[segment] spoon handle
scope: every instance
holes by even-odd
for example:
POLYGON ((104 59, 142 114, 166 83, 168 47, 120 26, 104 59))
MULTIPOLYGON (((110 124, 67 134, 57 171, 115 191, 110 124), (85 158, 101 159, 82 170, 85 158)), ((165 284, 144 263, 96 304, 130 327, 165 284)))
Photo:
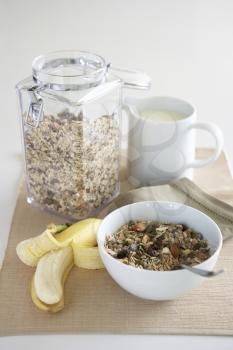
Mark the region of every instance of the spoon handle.
POLYGON ((181 263, 181 267, 182 267, 187 270, 191 272, 199 275, 203 277, 211 277, 216 276, 220 274, 225 271, 223 269, 216 271, 209 271, 203 270, 199 268, 196 268, 182 264, 181 263))

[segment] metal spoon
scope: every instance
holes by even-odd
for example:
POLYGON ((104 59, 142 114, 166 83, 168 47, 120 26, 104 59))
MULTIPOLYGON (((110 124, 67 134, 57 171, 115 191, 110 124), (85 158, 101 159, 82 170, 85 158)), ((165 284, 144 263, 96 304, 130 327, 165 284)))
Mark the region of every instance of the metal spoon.
POLYGON ((208 271, 193 267, 182 264, 180 266, 184 268, 185 269, 189 270, 191 272, 199 275, 203 277, 212 277, 216 276, 220 274, 225 271, 223 269, 216 271, 208 271))
MULTIPOLYGON (((223 269, 216 271, 208 271, 193 267, 185 265, 186 264, 181 264, 180 266, 189 271, 196 274, 201 276, 204 277, 213 277, 218 275, 224 272, 224 270, 223 269)), ((229 240, 233 238, 233 235, 232 234, 225 238, 224 239, 224 243, 228 240, 229 240)))

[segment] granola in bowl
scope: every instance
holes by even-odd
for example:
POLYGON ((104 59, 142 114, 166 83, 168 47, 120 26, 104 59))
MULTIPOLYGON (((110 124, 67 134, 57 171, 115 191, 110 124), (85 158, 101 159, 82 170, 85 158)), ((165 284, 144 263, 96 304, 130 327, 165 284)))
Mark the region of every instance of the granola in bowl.
POLYGON ((124 225, 115 233, 106 237, 105 246, 106 250, 111 256, 125 264, 133 266, 142 269, 158 271, 168 271, 181 269, 182 264, 193 266, 201 263, 210 257, 210 249, 206 240, 201 233, 197 232, 183 224, 163 223, 156 221, 130 221, 124 225))

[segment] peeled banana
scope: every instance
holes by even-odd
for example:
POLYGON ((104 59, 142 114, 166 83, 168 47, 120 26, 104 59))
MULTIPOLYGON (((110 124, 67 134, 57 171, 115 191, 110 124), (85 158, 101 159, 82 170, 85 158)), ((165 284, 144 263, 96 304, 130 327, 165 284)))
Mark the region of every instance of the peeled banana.
POLYGON ((16 252, 20 260, 27 265, 32 266, 36 266, 40 258, 49 251, 59 249, 61 246, 61 244, 58 244, 54 236, 65 229, 68 225, 60 225, 50 224, 43 233, 35 237, 22 241, 18 244, 16 248, 16 252))
POLYGON ((50 252, 43 256, 40 260, 37 266, 36 271, 31 284, 31 296, 32 300, 36 306, 40 309, 44 311, 56 312, 61 310, 64 306, 64 293, 63 289, 65 281, 73 265, 73 252, 71 247, 68 246, 56 251, 50 252))
POLYGON ((43 255, 52 250, 57 250, 61 248, 69 245, 73 240, 74 236, 79 235, 81 242, 87 235, 87 239, 89 246, 96 245, 96 233, 101 222, 101 219, 89 218, 81 221, 68 227, 67 225, 60 225, 50 224, 44 232, 38 236, 25 240, 21 242, 17 245, 16 250, 17 254, 21 261, 30 266, 36 266, 39 260, 43 255))
POLYGON ((64 283, 71 269, 74 264, 79 267, 90 269, 99 269, 104 267, 98 251, 96 236, 101 220, 92 218, 81 221, 71 226, 50 224, 43 233, 36 237, 30 238, 19 243, 16 248, 17 254, 21 261, 30 266, 37 266, 34 276, 31 283, 31 298, 35 305, 41 310, 51 312, 59 312, 64 306, 64 283))
POLYGON ((59 311, 63 309, 64 307, 64 296, 57 304, 51 305, 47 305, 49 304, 44 303, 40 300, 36 294, 35 290, 34 281, 34 277, 31 284, 31 297, 33 302, 37 307, 39 309, 42 311, 50 312, 54 313, 59 311))

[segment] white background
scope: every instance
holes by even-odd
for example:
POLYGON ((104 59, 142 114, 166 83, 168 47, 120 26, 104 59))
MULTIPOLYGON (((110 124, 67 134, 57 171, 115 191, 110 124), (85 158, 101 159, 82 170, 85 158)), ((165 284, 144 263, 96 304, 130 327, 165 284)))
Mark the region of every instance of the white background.
MULTIPOLYGON (((37 55, 51 51, 65 49, 80 49, 99 53, 117 66, 137 68, 147 71, 152 78, 154 84, 149 94, 158 95, 172 95, 190 100, 198 107, 198 119, 217 123, 222 128, 225 139, 225 147, 233 163, 233 148, 232 125, 233 109, 232 104, 233 84, 233 0, 225 0, 100 0, 96 1, 84 0, 39 0, 0 0, 0 99, 1 103, 0 132, 0 216, 1 237, 0 246, 2 252, 4 247, 16 194, 17 183, 21 167, 21 146, 17 105, 14 87, 17 82, 31 74, 31 61, 37 55)), ((177 344, 186 343, 196 349, 197 343, 201 338, 196 338, 191 343, 187 338, 149 337, 120 338, 112 344, 111 339, 99 340, 95 337, 73 338, 69 340, 74 344, 80 342, 80 348, 84 348, 84 344, 104 344, 106 348, 110 346, 122 347, 121 341, 128 346, 134 342, 134 348, 156 345, 161 349, 177 344)), ((223 338, 205 338, 205 348, 218 349, 221 342, 221 348, 227 348, 231 339, 223 338)), ((13 342, 23 345, 33 340, 24 338, 12 340, 6 338, 0 340, 0 348, 13 348, 13 342)), ((203 133, 199 137, 199 145, 212 145, 212 140, 203 133)), ((59 350, 63 343, 59 341, 59 350)))

